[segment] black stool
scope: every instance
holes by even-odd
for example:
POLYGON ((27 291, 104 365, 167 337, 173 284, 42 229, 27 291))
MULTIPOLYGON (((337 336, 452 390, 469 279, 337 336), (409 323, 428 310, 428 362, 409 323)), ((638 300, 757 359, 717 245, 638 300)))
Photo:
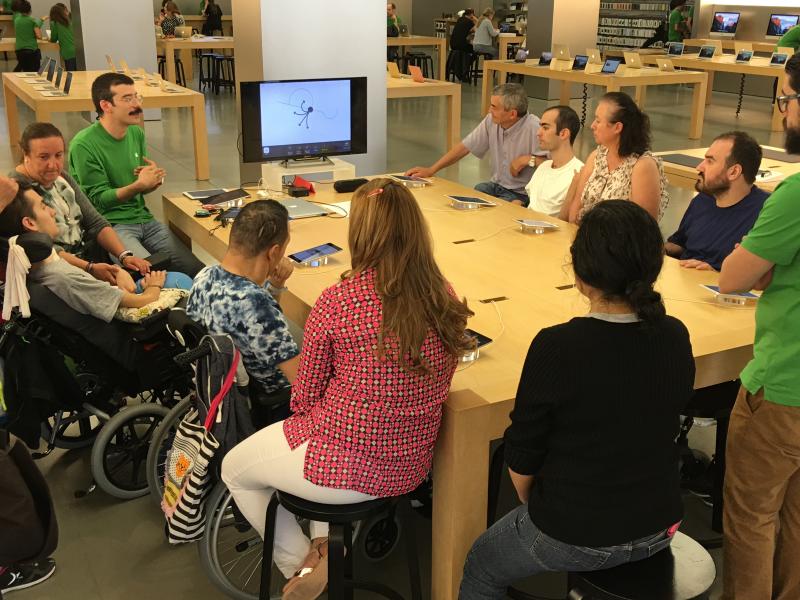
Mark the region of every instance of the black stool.
MULTIPOLYGON (((186 84, 184 68, 181 59, 176 57, 175 59, 176 81, 177 85, 186 87, 186 84)), ((166 77, 166 59, 164 55, 158 55, 158 70, 161 77, 165 79, 166 77)))
POLYGON ((425 53, 419 52, 407 52, 404 57, 404 61, 407 69, 408 65, 414 65, 420 67, 425 78, 429 78, 433 77, 433 70, 434 70, 432 57, 425 53))
POLYGON ((235 64, 234 57, 222 55, 215 55, 214 59, 216 80, 215 85, 215 93, 218 93, 220 88, 230 88, 235 92, 236 83, 235 82, 235 64))
POLYGON ((669 548, 662 550, 650 558, 605 570, 583 573, 569 573, 569 600, 690 600, 707 598, 716 575, 713 559, 699 543, 678 531, 669 548))
POLYGON ((421 600, 421 587, 415 535, 411 515, 410 501, 406 497, 378 499, 360 503, 341 505, 330 505, 313 502, 279 491, 272 496, 266 512, 265 533, 261 571, 260 600, 268 600, 271 581, 274 534, 277 510, 280 505, 293 514, 310 520, 329 523, 328 553, 328 600, 352 600, 354 588, 368 590, 391 600, 404 600, 401 595, 387 586, 373 582, 357 581, 353 579, 352 523, 370 518, 383 512, 400 509, 406 517, 403 530, 406 535, 405 543, 408 565, 412 600, 421 600))
POLYGON ((494 58, 492 54, 481 52, 474 52, 472 64, 470 70, 470 74, 469 78, 473 85, 477 85, 477 80, 483 76, 483 71, 480 63, 480 59, 489 60, 493 60, 494 58))
POLYGON ((216 72, 216 57, 222 58, 223 55, 212 53, 204 53, 200 55, 199 72, 198 89, 202 91, 206 87, 211 87, 212 90, 216 89, 216 83, 218 79, 218 75, 216 72))

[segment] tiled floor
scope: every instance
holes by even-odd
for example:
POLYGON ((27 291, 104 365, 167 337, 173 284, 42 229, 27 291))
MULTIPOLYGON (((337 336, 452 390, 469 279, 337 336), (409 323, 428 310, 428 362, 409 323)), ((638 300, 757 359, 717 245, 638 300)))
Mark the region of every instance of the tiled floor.
MULTIPOLYGON (((171 548, 164 541, 160 512, 149 497, 123 503, 98 492, 78 500, 73 493, 88 484, 88 451, 57 452, 41 462, 56 500, 61 530, 59 547, 55 555, 59 569, 47 583, 15 594, 11 598, 38 600, 113 600, 139 597, 205 600, 222 598, 200 569, 194 546, 171 548)), ((747 97, 740 119, 734 119, 735 96, 717 93, 707 111, 703 140, 693 143, 683 136, 688 127, 691 93, 687 87, 655 88, 649 92, 647 110, 653 122, 654 150, 664 150, 707 145, 716 134, 732 129, 746 129, 763 144, 781 145, 782 135, 769 133, 770 102, 766 99, 747 97)), ((443 153, 444 103, 439 99, 390 100, 388 104, 388 172, 398 171, 417 164, 431 164, 443 153)), ((150 156, 169 172, 163 189, 149 198, 152 209, 159 215, 161 191, 180 191, 196 187, 190 136, 191 118, 187 110, 164 110, 162 121, 146 123, 150 156)), ((212 181, 213 186, 239 185, 236 151, 236 109, 230 93, 206 98, 212 181)), ((470 156, 439 174, 471 186, 489 177, 491 166, 470 156)), ((687 498, 688 516, 685 529, 699 538, 708 537, 709 510, 693 498, 687 498)), ((467 133, 479 120, 478 87, 463 85, 462 133, 467 133)), ((390 582, 405 580, 399 551, 381 563, 360 565, 390 582)), ((673 188, 670 208, 662 226, 666 233, 673 231, 691 195, 673 188)), ((554 597, 563 592, 563 577, 549 576, 536 580, 536 592, 554 597)), ((55 122, 69 138, 87 124, 79 115, 56 115, 55 122)), ((420 556, 424 565, 429 565, 429 522, 419 517, 420 556)), ((582 159, 594 147, 590 131, 582 130, 575 149, 582 159)), ((713 426, 695 435, 695 445, 707 450, 713 447, 713 426)), ((0 146, 0 170, 7 171, 14 167, 8 145, 0 146)), ((530 109, 537 114, 549 103, 535 99, 530 109)), ((20 111, 24 124, 32 120, 33 114, 24 107, 20 111)), ((0 119, 0 138, 7 139, 6 119, 0 119)), ((507 507, 514 503, 511 493, 503 496, 507 507)), ((427 596, 429 575, 426 567, 423 574, 427 596)), ((588 125, 595 104, 590 101, 588 125)), ((573 106, 580 111, 580 102, 574 99, 573 106)), ((719 551, 714 551, 715 558, 719 564, 719 551)))

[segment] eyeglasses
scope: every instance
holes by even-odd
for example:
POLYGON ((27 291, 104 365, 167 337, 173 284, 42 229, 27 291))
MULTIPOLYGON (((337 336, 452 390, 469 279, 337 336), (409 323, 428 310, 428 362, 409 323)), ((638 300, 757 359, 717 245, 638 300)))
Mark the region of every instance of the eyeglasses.
POLYGON ((119 100, 126 104, 132 104, 135 102, 141 103, 143 100, 143 95, 136 93, 138 94, 128 94, 120 97, 119 100))
POLYGON ((776 97, 776 100, 778 108, 781 113, 785 113, 787 110, 790 101, 796 99, 800 99, 800 94, 795 94, 785 95, 776 97))

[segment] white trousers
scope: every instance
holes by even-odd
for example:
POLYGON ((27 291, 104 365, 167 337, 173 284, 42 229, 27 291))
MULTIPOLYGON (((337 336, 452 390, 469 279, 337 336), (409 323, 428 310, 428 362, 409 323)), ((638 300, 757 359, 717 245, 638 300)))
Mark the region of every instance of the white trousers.
MULTIPOLYGON (((307 442, 292 450, 284 436, 282 421, 260 430, 233 448, 223 460, 221 476, 242 513, 263 538, 267 505, 276 489, 315 502, 330 504, 347 504, 371 500, 375 497, 354 491, 321 487, 310 482, 304 478, 303 473, 307 442)), ((275 531, 274 558, 275 564, 285 577, 289 578, 300 568, 310 549, 310 540, 305 535, 295 517, 281 506, 277 510, 275 531)), ((328 537, 328 523, 311 522, 310 531, 312 538, 328 537)))

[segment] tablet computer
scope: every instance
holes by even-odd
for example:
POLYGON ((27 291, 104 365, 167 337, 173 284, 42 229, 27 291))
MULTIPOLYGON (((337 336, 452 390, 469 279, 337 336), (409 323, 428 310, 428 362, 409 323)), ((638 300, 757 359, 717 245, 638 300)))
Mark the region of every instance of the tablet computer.
POLYGON ((605 74, 614 74, 617 70, 622 62, 622 58, 607 58, 602 68, 601 72, 605 74))
POLYGON ((465 204, 469 204, 481 206, 496 206, 496 203, 489 201, 479 197, 464 196, 458 195, 448 195, 447 198, 451 199, 455 203, 465 204))

